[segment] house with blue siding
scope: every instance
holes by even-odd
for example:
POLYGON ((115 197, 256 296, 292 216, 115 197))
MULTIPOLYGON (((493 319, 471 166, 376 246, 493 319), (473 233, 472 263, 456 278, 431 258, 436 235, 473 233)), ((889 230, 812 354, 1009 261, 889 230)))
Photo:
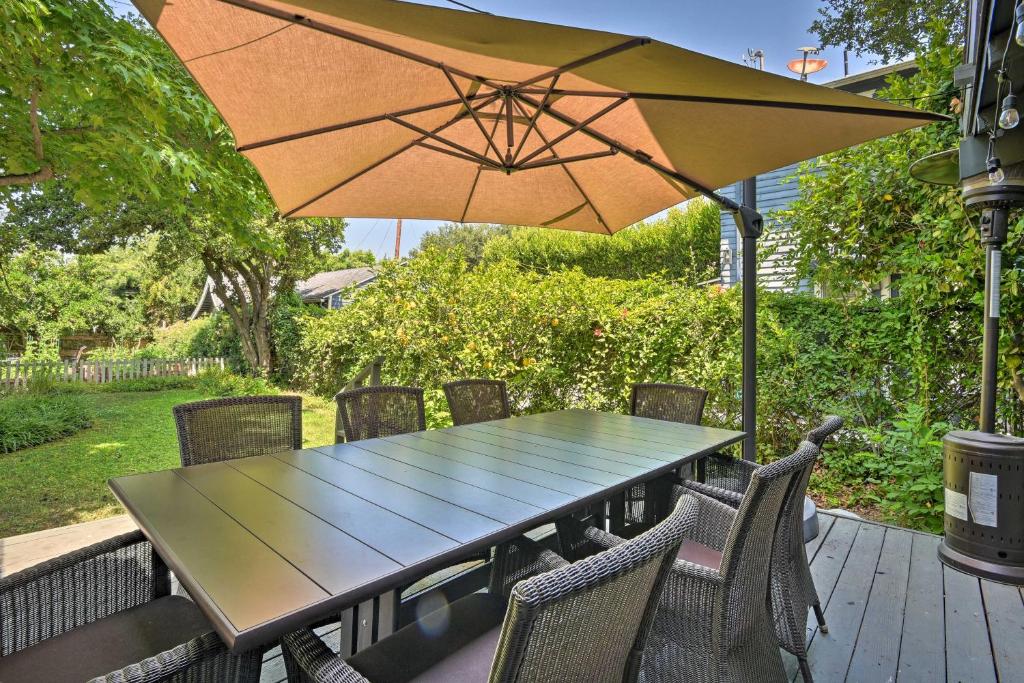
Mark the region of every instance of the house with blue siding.
MULTIPOLYGON (((759 241, 763 252, 769 255, 759 264, 758 281, 766 289, 778 291, 808 291, 808 282, 793 283, 794 271, 787 256, 792 247, 789 237, 790 226, 778 216, 778 212, 788 208, 799 195, 800 164, 794 164, 757 176, 756 204, 765 219, 765 232, 759 241)), ((870 97, 885 84, 888 77, 894 75, 906 77, 918 71, 915 62, 911 60, 836 80, 823 85, 870 97)), ((732 213, 721 212, 720 278, 723 286, 732 286, 741 280, 742 248, 732 213)), ((721 195, 739 201, 742 195, 741 182, 719 190, 721 195)))

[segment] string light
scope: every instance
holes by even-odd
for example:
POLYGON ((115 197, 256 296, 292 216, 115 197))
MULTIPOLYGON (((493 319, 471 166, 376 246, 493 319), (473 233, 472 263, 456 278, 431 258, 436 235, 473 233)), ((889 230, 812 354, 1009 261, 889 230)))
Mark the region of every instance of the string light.
POLYGON ((1024 2, 1018 2, 1015 7, 1015 12, 1014 10, 1016 28, 1014 32, 1014 37, 1015 41, 1019 46, 1024 47, 1024 2))
POLYGON ((1001 167, 1001 163, 999 159, 994 157, 990 157, 987 162, 988 180, 994 184, 1001 184, 1005 179, 1005 173, 1001 167))
POLYGON ((1001 129, 1008 130, 1017 127, 1020 121, 1020 115, 1017 109, 1017 99, 1012 91, 1005 97, 1002 102, 1000 114, 998 120, 998 124, 1001 129))

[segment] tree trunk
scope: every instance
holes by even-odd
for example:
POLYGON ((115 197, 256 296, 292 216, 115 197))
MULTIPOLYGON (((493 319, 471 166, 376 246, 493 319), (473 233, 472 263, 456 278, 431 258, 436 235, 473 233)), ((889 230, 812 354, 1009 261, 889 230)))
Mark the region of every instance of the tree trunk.
POLYGON ((253 372, 266 377, 272 371, 269 314, 272 268, 264 264, 256 267, 238 262, 226 262, 209 253, 203 253, 202 258, 205 269, 213 284, 214 291, 221 300, 225 311, 239 335, 243 356, 253 372))

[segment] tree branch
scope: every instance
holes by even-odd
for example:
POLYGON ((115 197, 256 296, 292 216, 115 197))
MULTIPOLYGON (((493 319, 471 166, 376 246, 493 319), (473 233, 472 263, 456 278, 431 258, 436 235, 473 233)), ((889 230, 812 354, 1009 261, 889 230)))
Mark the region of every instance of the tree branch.
POLYGON ((29 119, 33 141, 33 153, 40 166, 39 170, 31 173, 6 175, 0 176, 0 186, 27 185, 49 180, 54 178, 54 173, 51 165, 45 160, 42 136, 39 124, 38 99, 39 92, 37 87, 33 87, 30 94, 29 103, 29 119))

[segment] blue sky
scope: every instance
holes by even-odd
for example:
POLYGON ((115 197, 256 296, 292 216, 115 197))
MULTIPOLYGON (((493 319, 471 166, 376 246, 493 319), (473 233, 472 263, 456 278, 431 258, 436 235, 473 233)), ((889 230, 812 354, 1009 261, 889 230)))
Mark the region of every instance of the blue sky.
MULTIPOLYGON (((506 16, 647 36, 741 64, 745 50, 760 48, 766 53, 766 70, 792 76, 786 69, 786 62, 800 55, 796 48, 816 44, 816 37, 807 32, 822 3, 817 0, 606 0, 463 0, 468 4, 485 11, 506 16)), ((350 219, 346 237, 349 248, 371 249, 379 256, 391 256, 394 251, 395 221, 380 219, 350 219)), ((437 222, 406 220, 403 225, 402 252, 406 255, 437 222)), ((821 54, 830 62, 826 69, 810 78, 811 82, 821 83, 843 77, 843 55, 840 49, 828 49, 821 54)), ((857 57, 850 54, 850 73, 855 74, 873 68, 871 56, 857 57)), ((423 3, 453 8, 446 0, 419 0, 423 3)), ((122 1, 114 0, 114 6, 122 11, 122 1)))

